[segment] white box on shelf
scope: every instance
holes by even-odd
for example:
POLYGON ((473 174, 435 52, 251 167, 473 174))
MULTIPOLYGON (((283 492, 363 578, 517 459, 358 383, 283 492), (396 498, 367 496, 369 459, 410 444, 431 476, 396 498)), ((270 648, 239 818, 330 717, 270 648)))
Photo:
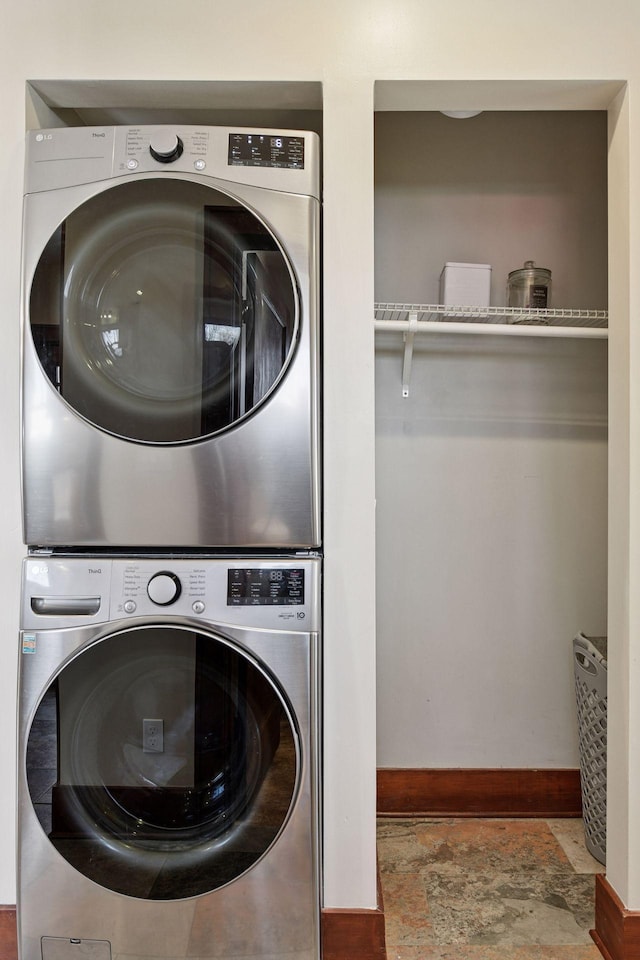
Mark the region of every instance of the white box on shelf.
POLYGON ((474 263, 446 262, 440 276, 440 304, 451 306, 490 306, 491 265, 474 263))

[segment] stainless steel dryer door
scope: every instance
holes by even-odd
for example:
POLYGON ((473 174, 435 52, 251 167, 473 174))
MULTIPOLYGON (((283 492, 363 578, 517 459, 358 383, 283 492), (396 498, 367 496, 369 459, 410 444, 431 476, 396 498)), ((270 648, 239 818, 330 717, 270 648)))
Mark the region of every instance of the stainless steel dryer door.
POLYGON ((208 893, 235 881, 260 861, 282 833, 299 790, 301 763, 299 734, 284 695, 259 663, 237 646, 213 634, 175 626, 133 626, 90 645, 68 663, 49 684, 30 725, 26 743, 26 773, 29 795, 40 824, 56 850, 78 873, 110 891, 145 900, 178 900, 208 893))
POLYGON ((87 200, 60 223, 42 252, 32 280, 29 304, 29 321, 35 349, 44 372, 66 403, 89 423, 113 435, 143 443, 172 444, 193 441, 219 433, 249 416, 278 384, 296 346, 299 317, 298 295, 293 270, 273 234, 258 217, 231 197, 203 183, 167 177, 120 183, 87 200))

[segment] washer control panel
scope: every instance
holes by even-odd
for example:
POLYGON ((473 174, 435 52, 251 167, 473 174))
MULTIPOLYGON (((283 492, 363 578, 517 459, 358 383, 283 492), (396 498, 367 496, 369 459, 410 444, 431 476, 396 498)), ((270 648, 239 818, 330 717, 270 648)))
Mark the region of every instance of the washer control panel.
POLYGON ((321 562, 319 558, 230 559, 216 558, 189 559, 177 558, 103 558, 96 560, 52 557, 25 561, 22 611, 24 628, 60 627, 146 617, 174 619, 178 617, 239 626, 307 631, 319 629, 320 617, 319 603, 321 562))

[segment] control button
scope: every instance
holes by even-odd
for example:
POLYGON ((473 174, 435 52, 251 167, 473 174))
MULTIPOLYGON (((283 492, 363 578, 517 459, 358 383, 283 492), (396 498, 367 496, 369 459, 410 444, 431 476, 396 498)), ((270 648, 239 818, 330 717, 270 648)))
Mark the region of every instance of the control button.
POLYGON ((195 613, 199 615, 203 613, 205 609, 205 603, 202 601, 193 601, 192 608, 195 613))
POLYGON ((138 161, 136 159, 132 158, 127 161, 127 165, 128 169, 133 170, 137 169, 139 165, 138 161))
POLYGON ((176 160, 182 155, 184 147, 182 140, 174 133, 169 130, 159 130, 150 136, 149 150, 152 157, 159 162, 164 163, 170 163, 176 160))
POLYGON ((126 600, 123 607, 126 613, 130 614, 135 612, 137 608, 135 601, 131 600, 126 600))
POLYGON ((161 571, 153 576, 149 581, 147 587, 147 593, 152 602, 158 605, 169 605, 175 602, 179 597, 181 593, 181 584, 179 578, 173 573, 169 571, 161 571))
POLYGON ((194 163, 194 168, 198 171, 202 171, 206 168, 206 164, 205 160, 201 159, 197 159, 194 163))

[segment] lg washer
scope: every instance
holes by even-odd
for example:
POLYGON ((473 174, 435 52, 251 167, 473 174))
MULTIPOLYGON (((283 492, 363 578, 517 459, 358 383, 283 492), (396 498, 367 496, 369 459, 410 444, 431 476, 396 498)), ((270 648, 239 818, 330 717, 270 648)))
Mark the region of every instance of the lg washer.
POLYGON ((308 131, 175 126, 63 128, 30 132, 27 144, 23 237, 23 493, 25 542, 29 547, 171 548, 292 551, 320 546, 319 316, 319 140, 308 131))
POLYGON ((132 559, 96 558, 31 557, 24 564, 19 707, 19 865, 18 920, 20 960, 109 960, 113 958, 229 958, 319 960, 318 694, 320 559, 132 559))

